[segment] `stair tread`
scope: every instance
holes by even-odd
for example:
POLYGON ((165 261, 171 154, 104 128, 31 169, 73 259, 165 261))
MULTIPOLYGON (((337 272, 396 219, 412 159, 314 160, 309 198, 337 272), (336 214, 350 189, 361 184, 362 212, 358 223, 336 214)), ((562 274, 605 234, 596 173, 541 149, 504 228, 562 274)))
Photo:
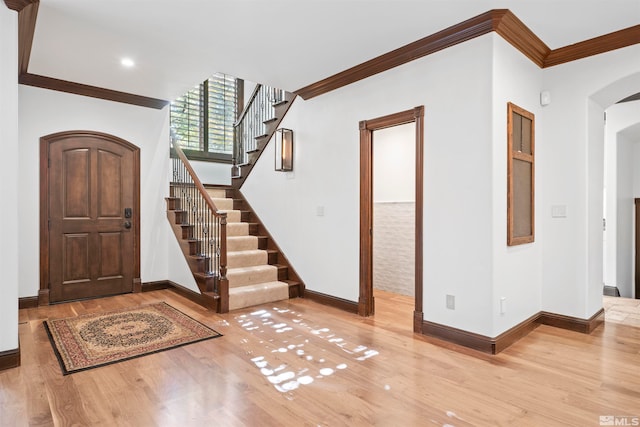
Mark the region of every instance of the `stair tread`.
POLYGON ((228 256, 232 255, 233 254, 237 255, 244 254, 249 254, 249 253, 253 254, 265 252, 269 253, 268 252, 267 250, 259 249, 247 249, 249 250, 229 251, 227 252, 228 256))
POLYGON ((288 286, 288 283, 281 281, 271 281, 269 282, 264 282, 256 284, 245 285, 232 288, 229 289, 229 293, 230 295, 234 293, 247 292, 248 288, 259 289, 265 288, 269 287, 282 286, 283 284, 288 286))
POLYGON ((265 271, 268 270, 277 269, 277 267, 272 265, 265 264, 261 265, 244 267, 228 268, 227 273, 227 277, 230 275, 246 273, 251 272, 265 271))
POLYGON ((227 236, 227 240, 231 240, 252 239, 256 239, 260 236, 250 235, 245 235, 241 236, 227 236))

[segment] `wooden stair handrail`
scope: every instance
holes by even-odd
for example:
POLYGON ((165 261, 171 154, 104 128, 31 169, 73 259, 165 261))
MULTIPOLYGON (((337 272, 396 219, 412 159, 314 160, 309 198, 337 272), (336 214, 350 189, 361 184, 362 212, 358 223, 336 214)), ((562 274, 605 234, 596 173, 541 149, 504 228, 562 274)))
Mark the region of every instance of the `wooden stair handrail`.
POLYGON ((205 201, 209 207, 214 216, 219 217, 226 217, 228 213, 218 211, 217 207, 207 192, 204 186, 201 182, 197 176, 190 163, 187 157, 184 153, 179 144, 175 143, 174 142, 173 147, 180 160, 181 160, 191 177, 193 181, 195 186, 203 197, 205 201))
POLYGON ((220 225, 219 252, 219 267, 217 285, 218 283, 218 294, 219 298, 218 307, 218 311, 222 313, 228 312, 229 308, 229 283, 226 276, 227 272, 227 212, 219 211, 218 209, 190 164, 189 160, 177 142, 172 144, 173 149, 189 174, 196 188, 209 208, 214 217, 218 218, 220 225))
POLYGON ((234 128, 235 127, 239 126, 249 110, 251 105, 258 94, 260 90, 263 85, 261 84, 256 84, 256 85, 252 94, 248 101, 246 102, 243 110, 234 124, 234 128))

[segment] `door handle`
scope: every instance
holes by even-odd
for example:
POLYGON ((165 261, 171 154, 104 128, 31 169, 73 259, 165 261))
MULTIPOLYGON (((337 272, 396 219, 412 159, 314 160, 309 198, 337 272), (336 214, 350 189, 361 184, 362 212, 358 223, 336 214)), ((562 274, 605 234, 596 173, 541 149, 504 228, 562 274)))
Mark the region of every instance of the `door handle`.
POLYGON ((132 225, 130 221, 125 221, 124 224, 124 228, 126 229, 130 229, 132 225))

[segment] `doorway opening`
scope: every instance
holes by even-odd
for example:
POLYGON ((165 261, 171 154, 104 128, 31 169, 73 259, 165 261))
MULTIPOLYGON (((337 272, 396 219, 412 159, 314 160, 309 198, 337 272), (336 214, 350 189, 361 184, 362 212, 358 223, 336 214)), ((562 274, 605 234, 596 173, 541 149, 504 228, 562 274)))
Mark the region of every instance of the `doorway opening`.
POLYGON ((423 318, 423 272, 422 268, 423 262, 423 151, 424 107, 420 106, 413 109, 386 116, 360 122, 360 170, 361 174, 360 201, 360 285, 358 308, 360 316, 369 316, 375 314, 375 301, 373 291, 373 272, 374 248, 373 244, 374 192, 374 143, 374 132, 393 127, 408 124, 414 124, 415 146, 415 157, 411 160, 415 165, 414 198, 415 202, 414 225, 414 257, 413 261, 414 279, 414 300, 413 329, 416 333, 421 331, 423 318))

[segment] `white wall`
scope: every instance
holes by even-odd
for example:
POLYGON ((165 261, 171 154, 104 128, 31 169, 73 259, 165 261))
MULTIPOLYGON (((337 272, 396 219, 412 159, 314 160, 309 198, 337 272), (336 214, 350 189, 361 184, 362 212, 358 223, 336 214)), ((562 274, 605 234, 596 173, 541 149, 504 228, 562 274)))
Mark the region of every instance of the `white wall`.
MULTIPOLYGON (((19 161, 20 202, 21 212, 18 227, 20 235, 19 254, 20 284, 20 297, 38 295, 39 283, 39 272, 37 267, 39 260, 39 137, 57 132, 71 130, 91 130, 111 134, 124 139, 139 147, 141 156, 141 281, 146 282, 170 279, 175 275, 182 278, 185 262, 177 244, 171 246, 168 241, 175 240, 166 218, 166 207, 164 199, 168 194, 169 163, 168 118, 167 109, 156 110, 25 86, 20 86, 19 124, 20 128, 19 161)), ((193 289, 198 289, 192 279, 192 283, 182 283, 193 289)))
POLYGON ((493 222, 493 285, 492 300, 493 336, 497 335, 514 325, 521 322, 540 311, 541 291, 542 248, 544 244, 541 218, 550 215, 550 208, 542 204, 542 196, 544 189, 541 185, 540 165, 552 149, 546 140, 538 137, 535 138, 535 240, 531 243, 507 247, 507 103, 511 102, 535 115, 535 132, 546 124, 542 116, 539 95, 542 88, 542 70, 509 44, 502 37, 495 35, 494 40, 492 85, 493 89, 493 222), (505 298, 506 309, 503 315, 500 311, 500 298, 505 298))
POLYGON ((373 132, 373 196, 374 202, 400 202, 415 201, 415 123, 411 123, 378 130, 373 132))
POLYGON ((195 161, 191 160, 190 163, 198 177, 203 184, 227 185, 231 185, 231 164, 223 163, 211 162, 195 161))
POLYGON ((604 185, 604 109, 614 102, 640 90, 640 46, 636 45, 546 69, 543 74, 543 85, 552 94, 552 103, 543 109, 541 115, 544 125, 537 128, 536 141, 545 141, 550 149, 546 154, 538 152, 537 168, 543 189, 542 204, 544 210, 553 205, 567 205, 567 218, 561 222, 547 215, 542 218, 543 255, 542 270, 542 310, 588 319, 602 307, 602 196, 604 185))
MULTIPOLYGON (((2 57, 0 61, 0 147, 3 157, 3 164, 0 168, 0 181, 2 185, 2 207, 0 211, 0 267, 2 274, 0 285, 0 352, 18 349, 18 232, 17 228, 19 203, 18 190, 18 165, 17 160, 19 143, 18 138, 18 60, 17 47, 18 43, 17 14, 0 4, 0 50, 2 57)), ((34 263, 32 269, 37 270, 37 263, 34 263)))
POLYGON ((425 198, 424 313, 427 320, 491 336, 495 336, 540 310, 588 319, 602 307, 602 205, 604 182, 604 108, 625 95, 640 91, 640 79, 632 76, 640 70, 640 46, 634 46, 543 70, 538 69, 497 35, 487 35, 308 101, 297 100, 282 125, 296 131, 296 170, 294 178, 272 172, 270 152, 259 162, 243 189, 310 289, 356 301, 358 297, 358 122, 425 104, 425 198), (511 101, 536 114, 536 243, 506 248, 506 101, 511 101), (551 105, 539 107, 539 91, 549 90, 553 99, 551 105), (456 295, 456 310, 445 310, 445 294, 456 295), (550 216, 553 205, 566 208, 566 216, 561 218, 550 216), (507 313, 499 315, 499 298, 507 297, 507 313), (316 206, 325 206, 325 217, 315 216, 316 206), (623 80, 625 88, 611 84, 623 80))
POLYGON ((493 37, 486 35, 310 100, 296 99, 281 126, 293 129, 295 137, 295 160, 293 176, 273 171, 273 148, 270 144, 241 189, 296 269, 309 289, 357 302, 359 291, 359 122, 425 105, 424 270, 424 319, 483 334, 492 335, 492 270, 491 253, 493 208, 490 196, 492 189, 491 57, 493 37), (446 294, 456 295, 456 310, 446 310, 446 294), (325 216, 316 216, 316 206, 325 206, 325 216))

